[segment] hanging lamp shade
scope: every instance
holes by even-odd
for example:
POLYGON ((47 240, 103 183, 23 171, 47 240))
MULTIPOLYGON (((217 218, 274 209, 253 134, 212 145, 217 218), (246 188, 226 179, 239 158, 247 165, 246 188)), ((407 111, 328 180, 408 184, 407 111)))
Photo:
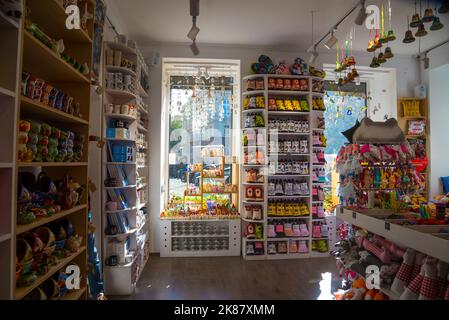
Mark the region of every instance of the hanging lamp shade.
POLYGON ((415 34, 416 37, 423 37, 427 35, 428 34, 423 23, 420 23, 419 27, 418 25, 418 29, 416 33, 415 34))
POLYGON ((412 21, 410 23, 410 27, 415 28, 419 26, 421 22, 421 21, 420 17, 418 13, 415 13, 412 17, 412 21))
POLYGON ((441 6, 438 11, 438 13, 442 14, 447 13, 449 13, 449 1, 447 0, 445 0, 441 6))
POLYGON ((441 22, 439 17, 435 17, 432 24, 430 28, 431 31, 436 31, 442 29, 444 26, 441 22))
POLYGON ((385 47, 384 58, 386 59, 390 59, 394 57, 394 53, 393 55, 391 47, 387 47, 386 49, 385 47))
POLYGON ((388 61, 386 59, 384 56, 384 53, 380 52, 378 56, 377 60, 379 64, 382 64, 388 61))
POLYGON ((429 23, 433 21, 434 20, 434 16, 432 8, 426 8, 425 11, 424 15, 421 20, 424 23, 429 23))
POLYGON ((403 43, 411 43, 415 41, 415 37, 414 37, 412 32, 411 30, 407 30, 405 34, 405 36, 403 40, 403 43))

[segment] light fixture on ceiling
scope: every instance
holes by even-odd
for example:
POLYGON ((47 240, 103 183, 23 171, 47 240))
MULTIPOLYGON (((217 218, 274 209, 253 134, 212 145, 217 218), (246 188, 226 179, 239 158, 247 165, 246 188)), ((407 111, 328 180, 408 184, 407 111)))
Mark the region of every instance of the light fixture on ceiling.
POLYGON ((314 66, 319 55, 317 51, 316 46, 314 46, 312 51, 311 54, 309 61, 309 65, 314 66))
POLYGON ((355 20, 355 24, 359 25, 359 26, 363 25, 366 19, 369 15, 366 11, 365 2, 365 0, 363 0, 360 2, 361 6, 360 10, 355 20))
POLYGON ((192 18, 192 27, 187 36, 190 40, 195 41, 197 36, 200 31, 200 30, 196 25, 196 16, 195 16, 193 17, 192 18))
POLYGON ((192 52, 195 56, 199 55, 200 51, 197 45, 195 40, 193 40, 192 45, 191 43, 190 48, 192 52))
POLYGON ((199 55, 200 52, 198 47, 196 43, 196 39, 198 34, 200 31, 196 24, 197 18, 199 15, 199 0, 190 0, 190 14, 192 17, 192 27, 189 32, 187 36, 191 41, 192 39, 192 45, 191 43, 190 48, 192 52, 195 56, 199 55))
POLYGON ((333 29, 329 38, 325 43, 324 46, 329 50, 333 48, 336 44, 338 41, 338 40, 334 34, 335 33, 335 29, 333 29))

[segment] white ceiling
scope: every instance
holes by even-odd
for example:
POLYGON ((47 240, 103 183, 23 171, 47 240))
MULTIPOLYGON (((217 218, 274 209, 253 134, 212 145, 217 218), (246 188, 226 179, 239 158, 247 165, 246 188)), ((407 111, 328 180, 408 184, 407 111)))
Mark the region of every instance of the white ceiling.
MULTIPOLYGON (((292 48, 304 51, 308 49, 312 43, 311 34, 311 11, 315 10, 315 41, 320 38, 359 0, 200 0, 200 14, 197 24, 201 30, 196 41, 201 45, 225 45, 263 47, 292 48)), ((189 0, 110 0, 108 5, 113 5, 129 31, 129 36, 142 44, 149 43, 185 43, 189 41, 186 35, 191 26, 191 19, 189 11, 189 0)), ((419 47, 418 41, 410 45, 406 45, 402 43, 406 27, 407 15, 414 14, 414 0, 391 0, 393 15, 393 27, 396 33, 397 39, 392 45, 393 51, 397 54, 409 55, 418 53, 419 47)), ((428 36, 421 38, 421 49, 425 50, 449 38, 449 13, 440 17, 445 27, 438 31, 429 32, 428 36)), ((369 31, 363 26, 357 26, 354 48, 357 51, 365 51, 369 38, 369 31)), ((349 33, 356 11, 339 28, 337 34, 340 38, 349 33)), ((367 4, 387 4, 387 0, 367 0, 367 4)), ((423 12, 428 1, 423 0, 423 12)), ((320 51, 326 50, 322 45, 320 51)))

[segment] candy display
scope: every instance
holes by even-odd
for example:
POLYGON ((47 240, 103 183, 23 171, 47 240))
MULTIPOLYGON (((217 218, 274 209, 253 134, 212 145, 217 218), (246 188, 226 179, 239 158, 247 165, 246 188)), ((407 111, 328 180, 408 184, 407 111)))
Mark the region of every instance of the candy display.
POLYGON ((291 220, 284 220, 280 221, 270 220, 268 222, 267 228, 267 232, 268 238, 293 238, 304 237, 304 238, 309 236, 308 224, 307 220, 303 219, 293 219, 291 220))
POLYGON ((312 109, 314 110, 325 111, 326 109, 323 98, 314 97, 312 101, 312 109))
POLYGON ((251 241, 253 242, 248 242, 246 243, 245 252, 247 256, 262 255, 264 254, 264 242, 262 241, 251 241))
POLYGON ((259 146, 265 146, 265 134, 264 130, 252 130, 248 129, 243 131, 242 136, 243 141, 242 139, 243 146, 254 146, 252 147, 259 146))
POLYGON ((247 91, 258 90, 264 90, 264 80, 262 79, 248 79, 246 82, 246 89, 247 91))
POLYGON ((243 162, 246 165, 261 165, 265 164, 265 150, 263 149, 257 149, 251 148, 249 149, 244 151, 244 155, 243 162))
POLYGON ((264 197, 264 190, 262 186, 259 186, 256 185, 252 186, 245 186, 245 194, 246 200, 261 201, 263 201, 264 197))
POLYGON ((80 104, 75 102, 74 103, 74 98, 53 86, 49 84, 44 80, 40 79, 24 71, 22 72, 21 89, 22 95, 45 105, 59 110, 66 113, 82 118, 80 111, 80 104))
POLYGON ((244 232, 244 237, 247 239, 256 239, 258 240, 263 239, 263 225, 259 223, 247 223, 244 232))
POLYGON ((281 160, 275 161, 270 160, 268 167, 268 173, 271 175, 309 175, 309 161, 289 160, 281 160))
POLYGON ((243 100, 243 108, 244 110, 255 109, 264 109, 265 107, 265 100, 263 96, 254 96, 250 97, 245 97, 243 100))
POLYGON ((268 124, 269 129, 271 134, 280 133, 310 133, 310 128, 309 121, 307 120, 279 119, 269 119, 268 124))
POLYGON ((263 183, 264 181, 264 176, 261 172, 260 169, 255 168, 251 168, 249 169, 245 169, 245 171, 244 182, 249 183, 263 183))
POLYGON ((307 139, 290 139, 288 140, 270 140, 269 143, 269 150, 268 148, 270 154, 305 154, 303 155, 309 154, 309 144, 307 139))
POLYGON ((309 216, 310 214, 309 208, 305 202, 290 201, 286 201, 270 200, 268 204, 268 211, 267 213, 268 217, 282 217, 293 216, 298 217, 305 216, 309 216))
POLYGON ((244 115, 244 128, 264 128, 265 126, 265 120, 262 114, 258 113, 249 113, 244 115))
POLYGON ((290 196, 306 196, 310 194, 308 182, 303 180, 274 180, 270 179, 268 183, 268 196, 283 196, 281 195, 290 196))
POLYGON ((263 208, 261 205, 249 204, 244 206, 242 214, 241 214, 243 219, 258 220, 262 220, 263 218, 263 208))
POLYGON ((18 159, 23 162, 79 162, 83 157, 83 152, 85 141, 85 136, 69 130, 62 130, 44 123, 34 120, 20 120, 19 125, 19 136, 18 159))
POLYGON ((277 96, 275 97, 269 97, 268 102, 268 110, 271 111, 289 111, 306 112, 310 111, 310 108, 309 103, 307 99, 297 99, 287 98, 289 97, 284 98, 277 96))
POLYGON ((296 78, 292 79, 285 78, 270 78, 272 77, 268 78, 268 89, 270 90, 297 91, 309 91, 309 80, 307 79, 300 79, 296 78))

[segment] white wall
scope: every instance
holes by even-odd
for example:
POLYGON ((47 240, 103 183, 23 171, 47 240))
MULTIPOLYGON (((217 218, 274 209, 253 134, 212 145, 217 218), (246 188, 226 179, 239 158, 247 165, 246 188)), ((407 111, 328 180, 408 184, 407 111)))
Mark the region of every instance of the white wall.
POLYGON ((439 178, 443 176, 449 176, 449 150, 447 140, 449 130, 448 126, 449 118, 449 64, 445 64, 429 71, 430 117, 431 157, 430 184, 430 195, 434 196, 442 193, 442 187, 440 183, 439 178))

